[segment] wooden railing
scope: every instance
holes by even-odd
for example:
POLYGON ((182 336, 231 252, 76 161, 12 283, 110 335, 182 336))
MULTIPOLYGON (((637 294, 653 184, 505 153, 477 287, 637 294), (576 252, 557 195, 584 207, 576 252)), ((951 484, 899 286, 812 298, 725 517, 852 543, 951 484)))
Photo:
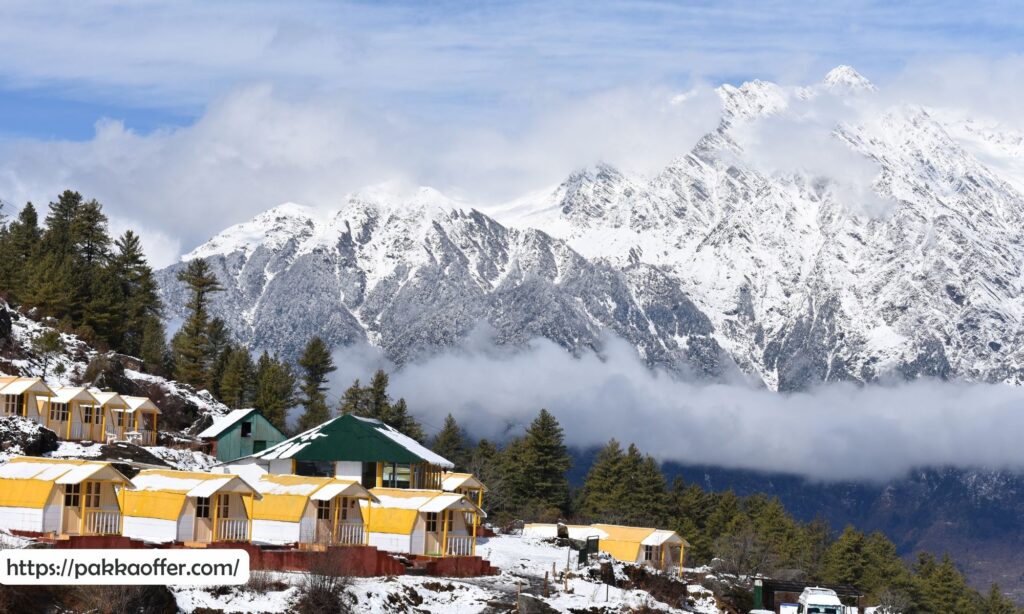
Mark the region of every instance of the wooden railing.
POLYGON ((473 542, 474 538, 471 536, 448 536, 448 540, 446 556, 471 556, 473 553, 473 542))
POLYGON ((244 518, 222 518, 217 520, 217 524, 216 541, 248 541, 248 519, 244 518))
POLYGON ((84 530, 86 535, 106 535, 119 534, 121 530, 120 525, 120 513, 116 510, 87 509, 85 512, 85 526, 84 530))
POLYGON ((341 545, 360 545, 364 544, 364 540, 363 525, 359 524, 339 524, 336 528, 336 534, 334 542, 341 545))

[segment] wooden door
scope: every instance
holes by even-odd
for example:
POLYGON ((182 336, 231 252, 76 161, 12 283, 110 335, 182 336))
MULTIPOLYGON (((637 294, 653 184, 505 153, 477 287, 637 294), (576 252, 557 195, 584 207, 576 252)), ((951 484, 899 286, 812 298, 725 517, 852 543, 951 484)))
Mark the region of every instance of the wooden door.
POLYGON ((196 499, 195 508, 195 518, 193 536, 193 541, 201 543, 208 543, 212 541, 213 533, 212 508, 212 503, 210 498, 200 497, 196 499))
POLYGON ((317 544, 324 545, 329 545, 333 543, 334 539, 333 530, 334 508, 333 501, 316 501, 316 523, 315 540, 317 544))
POLYGON ((424 513, 425 523, 425 554, 430 555, 440 555, 442 551, 441 546, 441 515, 437 513, 424 513))
POLYGON ((73 534, 75 535, 79 534, 81 525, 81 484, 70 484, 64 486, 63 508, 61 532, 69 535, 73 534))

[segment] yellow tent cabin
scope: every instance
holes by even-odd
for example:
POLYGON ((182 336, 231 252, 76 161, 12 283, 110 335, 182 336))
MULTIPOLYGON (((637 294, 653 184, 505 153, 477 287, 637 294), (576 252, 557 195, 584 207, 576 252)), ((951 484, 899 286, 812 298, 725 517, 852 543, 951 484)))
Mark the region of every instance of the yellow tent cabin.
POLYGON ((372 513, 373 497, 359 482, 332 478, 263 474, 252 483, 262 497, 253 503, 252 543, 279 544, 295 544, 326 546, 335 545, 365 545, 367 537, 364 518, 372 513))
POLYGON ((14 457, 0 467, 0 529, 54 534, 58 536, 119 534, 121 525, 121 505, 117 489, 130 485, 129 480, 108 462, 28 457, 14 457))
POLYGON ((45 424, 45 409, 41 412, 40 407, 46 408, 47 399, 54 395, 53 390, 40 378, 0 376, 0 414, 8 416, 17 415, 31 419, 40 424, 45 424))
POLYGON ((581 525, 548 524, 535 523, 524 525, 522 536, 543 539, 551 539, 557 537, 566 537, 577 540, 585 540, 589 537, 597 537, 599 541, 599 549, 618 561, 647 565, 665 571, 676 569, 681 573, 682 563, 685 559, 685 548, 690 545, 675 532, 667 530, 604 524, 581 525))
POLYGON ((86 436, 83 438, 93 441, 109 442, 119 439, 115 425, 117 418, 117 414, 128 409, 128 405, 122 396, 114 392, 90 388, 89 391, 99 404, 98 408, 91 410, 83 406, 83 429, 86 436))
POLYGON ((595 524, 591 526, 605 534, 600 539, 599 548, 617 560, 647 565, 665 571, 675 568, 681 573, 687 542, 673 531, 605 524, 595 524))
POLYGON ((122 418, 115 426, 120 434, 120 438, 136 441, 140 445, 150 446, 156 445, 158 417, 161 413, 160 409, 148 397, 122 396, 129 407, 121 414, 122 418))
POLYGON ((44 414, 45 426, 56 433, 59 438, 71 441, 79 441, 89 438, 83 436, 85 432, 83 421, 85 413, 84 406, 94 413, 101 404, 91 393, 87 388, 79 387, 60 386, 53 389, 55 395, 46 402, 41 399, 37 401, 37 406, 40 413, 44 414))
POLYGON ((470 556, 475 554, 476 538, 476 523, 472 520, 474 516, 485 517, 485 513, 463 495, 430 490, 415 490, 396 488, 375 488, 370 491, 379 501, 368 513, 369 544, 385 551, 432 556, 470 556))
POLYGON ((142 471, 132 479, 133 490, 127 491, 124 496, 123 536, 155 543, 178 542, 199 546, 218 541, 237 542, 250 542, 253 500, 261 497, 254 487, 237 475, 152 469, 142 471))

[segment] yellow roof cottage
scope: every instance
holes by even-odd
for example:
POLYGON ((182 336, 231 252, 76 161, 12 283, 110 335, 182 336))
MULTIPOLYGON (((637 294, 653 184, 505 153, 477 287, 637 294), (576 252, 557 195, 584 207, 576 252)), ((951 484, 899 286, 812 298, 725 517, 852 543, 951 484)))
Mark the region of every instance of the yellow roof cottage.
POLYGON ((108 462, 28 457, 16 457, 0 466, 0 528, 42 533, 51 533, 59 536, 76 535, 119 534, 121 527, 121 502, 118 495, 130 484, 129 480, 108 462))

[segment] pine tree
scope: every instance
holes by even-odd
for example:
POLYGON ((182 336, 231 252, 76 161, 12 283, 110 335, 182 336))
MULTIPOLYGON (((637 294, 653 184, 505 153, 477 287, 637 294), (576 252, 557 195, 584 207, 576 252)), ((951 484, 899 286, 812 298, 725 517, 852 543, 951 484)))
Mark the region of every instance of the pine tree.
POLYGON ((409 413, 405 400, 400 398, 393 403, 387 391, 389 377, 385 371, 379 370, 374 373, 369 386, 361 387, 358 378, 343 394, 339 407, 341 413, 379 420, 421 443, 425 441, 425 435, 420 424, 409 413))
POLYGON ((186 269, 180 271, 177 278, 189 287, 190 298, 187 304, 188 315, 181 329, 175 335, 172 341, 172 348, 176 379, 197 387, 208 387, 208 363, 210 359, 209 334, 210 330, 209 303, 211 294, 223 290, 205 260, 197 259, 189 262, 186 269))
POLYGON ((426 437, 419 422, 414 419, 408 409, 407 404, 404 398, 400 398, 391 405, 385 422, 409 437, 421 443, 425 441, 426 437))
POLYGON ((42 232, 38 225, 38 214, 30 201, 19 213, 16 219, 9 224, 3 232, 3 238, 0 242, 0 290, 7 293, 9 300, 20 303, 24 299, 30 277, 30 271, 39 247, 42 232))
POLYGON ((138 355, 142 353, 142 345, 146 327, 152 319, 159 319, 162 314, 162 305, 153 273, 146 260, 138 235, 128 229, 115 243, 116 252, 112 255, 110 266, 120 286, 120 298, 119 310, 120 326, 113 341, 123 354, 138 355))
POLYGON ((624 517, 626 525, 656 527, 665 526, 669 515, 667 491, 665 479, 657 462, 652 456, 647 455, 642 458, 637 466, 637 472, 631 476, 627 475, 621 487, 623 498, 632 497, 633 505, 626 505, 624 517))
POLYGON ((287 411, 295 404, 295 378, 290 367, 284 363, 264 352, 259 359, 256 371, 256 378, 254 406, 262 412, 270 422, 282 431, 286 430, 287 411))
POLYGON ((466 470, 475 476, 483 483, 488 486, 490 494, 484 498, 485 511, 492 509, 496 491, 500 495, 499 472, 500 453, 497 447, 486 439, 481 439, 470 453, 466 470))
POLYGON ((904 563, 899 556, 896 546, 882 533, 876 531, 868 536, 864 543, 865 568, 862 581, 858 587, 871 597, 876 597, 886 590, 908 593, 912 590, 912 579, 904 563))
POLYGON ((522 468, 524 474, 530 477, 532 484, 527 494, 528 500, 542 507, 566 511, 569 501, 569 487, 566 474, 571 465, 571 459, 565 446, 563 430, 554 416, 543 408, 527 429, 523 441, 523 451, 522 468))
POLYGON ((1016 614, 1018 610, 1013 601, 1007 597, 1002 593, 998 584, 992 584, 989 591, 985 597, 982 606, 981 611, 987 614, 1016 614))
POLYGON ((142 331, 142 337, 139 350, 139 356, 143 362, 143 367, 146 372, 158 375, 169 375, 168 365, 170 357, 166 341, 166 332, 159 317, 149 316, 144 319, 142 331))
POLYGON ((946 554, 938 564, 932 555, 921 553, 915 568, 915 601, 918 611, 929 612, 953 612, 969 614, 981 611, 981 597, 974 591, 970 590, 963 575, 959 572, 951 559, 946 554))
POLYGON ((302 356, 299 361, 299 365, 302 369, 302 379, 300 387, 301 399, 304 411, 299 421, 299 431, 305 431, 326 421, 329 417, 325 394, 326 390, 327 375, 336 370, 334 363, 325 343, 320 337, 313 337, 308 343, 302 356))
POLYGON ((619 488, 624 481, 622 472, 624 455, 620 443, 612 438, 598 453, 586 477, 580 493, 577 512, 585 519, 612 523, 621 522, 621 501, 618 500, 619 488))
POLYGON ((457 470, 464 471, 468 466, 470 453, 466 441, 466 435, 450 412, 445 418, 442 428, 433 439, 432 446, 433 451, 452 462, 457 470))
POLYGON ((53 329, 48 329, 33 338, 31 343, 33 351, 39 360, 43 378, 48 377, 50 368, 54 360, 63 352, 64 348, 63 338, 59 332, 53 329))
POLYGON ((340 413, 345 414, 353 414, 360 417, 370 417, 371 413, 365 398, 364 389, 360 384, 360 380, 356 379, 353 383, 343 394, 339 406, 340 413))
POLYGON ((250 402, 253 396, 253 390, 255 383, 255 368, 248 350, 240 346, 227 351, 228 355, 219 386, 220 400, 231 408, 236 409, 246 407, 250 402))
POLYGON ((847 584, 859 586, 863 579, 866 571, 865 540, 864 535, 852 526, 847 526, 841 535, 832 545, 826 554, 823 574, 827 582, 837 584, 847 584))

